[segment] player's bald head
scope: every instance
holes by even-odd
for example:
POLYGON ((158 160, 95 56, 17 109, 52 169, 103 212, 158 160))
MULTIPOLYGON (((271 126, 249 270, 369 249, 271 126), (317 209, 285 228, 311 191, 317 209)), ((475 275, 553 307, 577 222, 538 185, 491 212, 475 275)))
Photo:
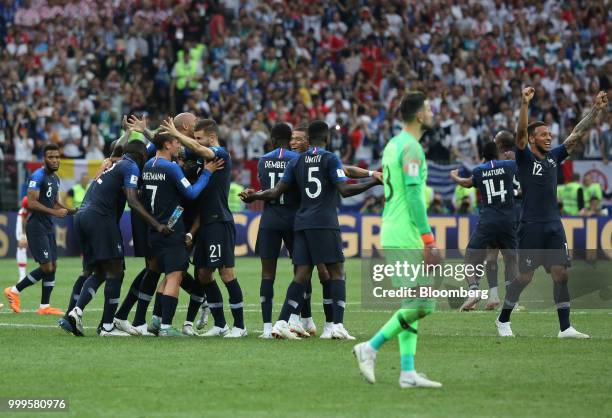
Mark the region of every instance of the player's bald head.
POLYGON ((174 124, 179 131, 180 132, 188 136, 193 137, 194 128, 196 123, 197 117, 193 114, 188 112, 184 112, 175 116, 173 119, 174 124))
POLYGON ((512 150, 515 146, 515 142, 514 135, 510 132, 506 130, 501 130, 495 135, 494 141, 498 148, 499 152, 507 152, 512 150))

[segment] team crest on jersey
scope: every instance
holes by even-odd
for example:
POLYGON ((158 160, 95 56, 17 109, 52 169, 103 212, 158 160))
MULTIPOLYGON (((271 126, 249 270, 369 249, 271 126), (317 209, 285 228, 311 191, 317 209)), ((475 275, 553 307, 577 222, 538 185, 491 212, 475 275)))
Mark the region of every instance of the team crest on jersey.
POLYGON ((29 182, 29 186, 27 187, 32 188, 33 188, 37 186, 37 185, 36 181, 32 180, 29 182))
POLYGON ((48 251, 44 250, 46 251, 43 251, 43 254, 45 258, 49 258, 49 255, 48 251))
POLYGON ((137 185, 138 181, 138 177, 134 175, 131 175, 130 180, 130 184, 137 185))

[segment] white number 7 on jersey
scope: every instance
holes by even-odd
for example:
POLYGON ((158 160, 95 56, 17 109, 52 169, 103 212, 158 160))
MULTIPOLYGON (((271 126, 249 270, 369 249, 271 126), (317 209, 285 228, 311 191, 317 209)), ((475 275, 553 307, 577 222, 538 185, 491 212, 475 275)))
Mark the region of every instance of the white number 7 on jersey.
POLYGON ((155 199, 158 186, 154 185, 146 185, 146 189, 148 190, 152 190, 151 205, 151 211, 154 212, 155 199))

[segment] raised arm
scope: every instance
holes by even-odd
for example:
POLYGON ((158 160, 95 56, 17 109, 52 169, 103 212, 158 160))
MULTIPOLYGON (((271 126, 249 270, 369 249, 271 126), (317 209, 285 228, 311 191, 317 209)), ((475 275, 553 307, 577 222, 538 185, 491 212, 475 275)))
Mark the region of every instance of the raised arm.
POLYGON ((592 108, 574 128, 568 137, 563 143, 568 153, 572 152, 577 143, 583 135, 591 129, 594 124, 596 119, 602 111, 606 109, 608 102, 607 93, 601 90, 596 97, 592 108))
POLYGON ((207 185, 212 174, 217 170, 223 168, 225 161, 222 159, 216 159, 207 163, 205 168, 195 183, 191 185, 178 166, 176 168, 176 178, 177 186, 181 192, 186 198, 191 200, 197 197, 207 185))
POLYGON ((464 178, 459 176, 458 171, 460 170, 456 169, 450 172, 450 176, 453 181, 457 184, 465 188, 469 188, 473 187, 473 179, 472 177, 468 178, 464 178))
POLYGON ((211 149, 200 144, 196 140, 185 135, 179 132, 175 126, 173 120, 170 118, 163 121, 158 132, 165 133, 177 138, 181 144, 190 149, 195 153, 200 156, 207 160, 211 160, 215 158, 215 152, 211 149))
POLYGON ((152 141, 154 134, 155 136, 155 131, 152 131, 147 128, 147 121, 145 116, 143 116, 139 119, 136 115, 130 115, 126 122, 124 122, 128 129, 130 129, 135 132, 143 134, 148 141, 152 141))
POLYGON ((524 88, 522 92, 520 112, 519 113, 519 118, 517 126, 516 139, 517 148, 522 150, 527 146, 528 140, 528 129, 527 129, 529 121, 529 104, 533 97, 535 93, 535 89, 529 86, 524 88))

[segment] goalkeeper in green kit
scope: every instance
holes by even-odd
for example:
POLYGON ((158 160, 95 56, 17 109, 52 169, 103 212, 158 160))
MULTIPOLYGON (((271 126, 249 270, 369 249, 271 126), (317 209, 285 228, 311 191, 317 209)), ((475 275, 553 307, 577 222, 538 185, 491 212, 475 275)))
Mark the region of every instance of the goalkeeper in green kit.
MULTIPOLYGON (((408 92, 399 106, 404 125, 403 130, 389 141, 384 149, 382 162, 385 193, 385 205, 382 220, 381 242, 387 264, 392 264, 397 260, 426 265, 439 263, 438 251, 428 221, 426 209, 425 189, 427 176, 427 164, 424 152, 419 140, 423 134, 432 124, 433 115, 430 105, 422 92, 408 92)), ((435 301, 431 299, 419 298, 411 298, 403 301, 402 306, 380 330, 368 341, 354 346, 353 352, 358 362, 361 373, 369 383, 375 383, 375 362, 378 351, 388 340, 398 337, 401 361, 400 387, 405 388, 421 387, 438 388, 442 386, 440 383, 427 379, 423 374, 417 373, 414 366, 419 320, 433 312, 435 301)), ((431 280, 425 276, 410 282, 403 281, 401 286, 431 286, 431 280)), ((401 278, 393 278, 395 285, 401 278)))

